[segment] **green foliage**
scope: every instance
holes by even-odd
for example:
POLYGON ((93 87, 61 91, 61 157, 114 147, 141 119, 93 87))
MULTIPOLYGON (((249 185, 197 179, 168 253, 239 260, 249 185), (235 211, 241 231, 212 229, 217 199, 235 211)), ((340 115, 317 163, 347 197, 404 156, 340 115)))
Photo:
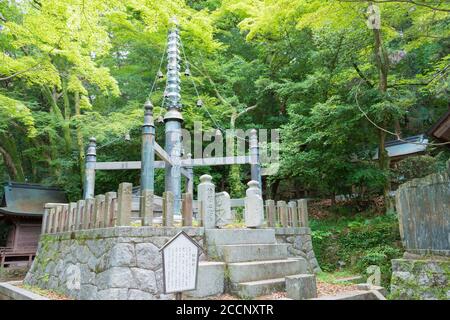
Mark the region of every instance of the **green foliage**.
POLYGON ((321 267, 326 272, 333 272, 340 269, 340 264, 345 263, 345 269, 350 272, 359 274, 367 277, 366 270, 369 265, 376 265, 380 267, 382 276, 382 285, 388 286, 390 280, 391 270, 391 265, 390 260, 401 257, 403 251, 401 247, 397 218, 394 214, 372 217, 359 214, 352 217, 346 217, 334 218, 323 220, 311 220, 312 235, 314 251, 321 267))
MULTIPOLYGON (((276 186, 281 181, 297 190, 304 190, 313 196, 354 195, 361 201, 382 193, 391 173, 372 159, 380 140, 380 132, 361 111, 377 124, 391 131, 398 126, 404 135, 423 133, 448 108, 449 18, 447 12, 405 2, 377 3, 381 11, 381 49, 393 60, 387 64, 387 87, 381 90, 380 66, 377 62, 373 31, 366 24, 368 2, 263 0, 153 1, 150 6, 147 0, 113 1, 42 0, 37 2, 23 1, 0 1, 2 15, 0 37, 0 166, 2 181, 8 179, 60 185, 65 188, 73 201, 81 195, 85 147, 90 136, 97 136, 99 161, 139 160, 142 105, 148 96, 163 53, 170 16, 176 15, 180 23, 180 32, 195 84, 207 109, 195 107, 196 90, 187 76, 182 78, 184 127, 192 130, 194 121, 202 121, 204 130, 215 128, 281 128, 281 166, 278 175, 266 180, 276 186), (132 141, 124 142, 123 135, 130 133, 132 141)), ((242 197, 250 174, 248 166, 227 168, 200 168, 196 174, 211 173, 222 189, 229 190, 233 197, 242 197)), ((98 173, 96 186, 99 193, 112 190, 125 180, 139 185, 139 172, 116 172, 98 173)), ((155 106, 155 117, 163 115, 162 101, 165 79, 156 81, 151 98, 155 106)), ((163 145, 163 127, 157 124, 156 140, 163 145)), ((158 172, 156 192, 161 195, 163 178, 158 172)), ((439 154, 444 148, 435 148, 432 155, 439 154)), ((444 161, 443 156, 437 162, 440 169, 444 161)), ((436 6, 448 8, 443 2, 436 6)))
POLYGON ((426 155, 421 156, 409 157, 403 160, 399 161, 395 168, 394 173, 398 182, 402 183, 411 180, 411 179, 424 177, 432 173, 437 172, 438 168, 436 159, 430 156, 426 155))

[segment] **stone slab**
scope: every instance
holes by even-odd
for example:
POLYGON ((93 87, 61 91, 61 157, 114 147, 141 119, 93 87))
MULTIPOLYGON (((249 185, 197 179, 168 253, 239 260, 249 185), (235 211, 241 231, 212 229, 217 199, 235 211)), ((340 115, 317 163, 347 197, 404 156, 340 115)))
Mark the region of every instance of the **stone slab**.
POLYGON ((270 294, 276 292, 285 291, 285 278, 277 278, 275 279, 261 280, 257 281, 245 282, 234 285, 232 289, 232 292, 237 295, 244 299, 257 297, 270 294))
POLYGON ((284 259, 288 257, 288 249, 289 244, 239 244, 235 245, 220 245, 216 247, 216 252, 218 256, 228 263, 237 262, 253 261, 274 260, 279 260, 284 259))
POLYGON ((199 262, 198 276, 197 283, 197 289, 192 291, 186 292, 186 296, 197 298, 201 298, 216 295, 222 294, 224 291, 225 265, 225 263, 221 262, 206 262, 199 262))
POLYGON ((354 290, 356 291, 351 291, 343 293, 336 295, 321 296, 321 297, 309 299, 310 300, 387 300, 376 290, 364 291, 354 290))
POLYGON ((291 275, 301 274, 307 272, 307 264, 305 260, 301 258, 297 259, 287 260, 275 260, 265 261, 247 262, 229 263, 228 267, 231 283, 238 283, 270 279, 279 278, 291 275))
POLYGON ((21 281, 16 281, 12 282, 8 282, 0 283, 0 300, 50 300, 49 298, 36 294, 28 290, 19 287, 16 285, 21 284, 21 281))
POLYGON ((302 300, 309 299, 317 297, 317 289, 315 275, 309 274, 298 274, 300 275, 286 276, 286 287, 287 297, 296 300, 302 300))
POLYGON ((206 241, 208 246, 221 245, 244 244, 266 244, 275 243, 275 233, 274 229, 246 229, 206 229, 205 231, 206 241))

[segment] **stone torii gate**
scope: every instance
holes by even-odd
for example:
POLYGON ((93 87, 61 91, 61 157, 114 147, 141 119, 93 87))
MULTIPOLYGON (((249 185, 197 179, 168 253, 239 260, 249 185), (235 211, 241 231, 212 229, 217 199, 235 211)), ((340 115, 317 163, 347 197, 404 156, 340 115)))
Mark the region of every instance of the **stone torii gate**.
POLYGON ((154 173, 154 169, 165 169, 165 190, 173 193, 175 199, 174 208, 174 215, 181 215, 181 176, 186 176, 186 192, 193 194, 193 167, 202 166, 230 165, 237 164, 251 164, 251 179, 259 182, 259 186, 261 189, 261 171, 257 133, 256 129, 251 130, 249 138, 249 155, 226 157, 198 158, 193 159, 189 156, 185 159, 181 159, 181 151, 182 137, 181 126, 183 122, 181 111, 181 94, 180 65, 181 59, 179 54, 180 40, 178 26, 175 22, 169 31, 167 47, 167 80, 166 89, 167 111, 164 117, 165 129, 165 148, 161 147, 155 140, 155 128, 153 116, 153 105, 148 99, 144 106, 144 122, 142 128, 142 144, 141 161, 101 162, 96 162, 96 138, 91 138, 86 152, 84 190, 84 199, 93 198, 95 194, 95 171, 100 170, 118 170, 141 169, 140 208, 141 217, 149 217, 153 217, 154 173), (155 152, 161 160, 155 162, 155 152))

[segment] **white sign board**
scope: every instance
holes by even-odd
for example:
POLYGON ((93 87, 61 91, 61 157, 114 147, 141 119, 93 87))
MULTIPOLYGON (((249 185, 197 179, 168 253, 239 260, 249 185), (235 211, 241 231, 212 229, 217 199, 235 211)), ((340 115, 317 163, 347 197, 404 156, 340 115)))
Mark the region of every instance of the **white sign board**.
POLYGON ((177 293, 196 289, 199 258, 201 248, 197 243, 188 236, 185 232, 181 231, 160 249, 162 252, 164 285, 165 293, 177 293))

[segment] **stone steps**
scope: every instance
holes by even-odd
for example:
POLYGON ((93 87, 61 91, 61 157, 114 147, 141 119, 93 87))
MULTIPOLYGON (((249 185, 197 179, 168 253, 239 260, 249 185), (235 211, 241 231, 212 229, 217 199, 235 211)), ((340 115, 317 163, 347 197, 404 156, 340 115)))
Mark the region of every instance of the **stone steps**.
POLYGON ((261 280, 248 282, 244 282, 232 285, 231 292, 236 295, 243 298, 252 298, 265 295, 268 295, 275 292, 285 291, 286 285, 285 278, 274 278, 276 279, 261 280))
POLYGON ((307 273, 307 264, 304 259, 298 258, 300 259, 290 259, 276 260, 260 261, 244 262, 228 263, 228 270, 231 283, 240 283, 247 282, 280 278, 290 275, 307 273))
POLYGON ((288 255, 288 244, 274 244, 248 244, 226 245, 219 245, 215 247, 217 255, 227 263, 241 262, 254 261, 277 260, 287 259, 288 255))
POLYGON ((270 228, 264 229, 246 229, 205 229, 205 239, 209 258, 218 259, 225 262, 227 266, 227 277, 228 288, 231 293, 244 298, 252 298, 277 292, 286 290, 286 276, 306 274, 308 269, 306 259, 299 257, 293 258, 289 256, 288 250, 289 244, 285 243, 276 243, 275 230, 270 228))
POLYGON ((222 245, 247 244, 276 244, 275 234, 275 230, 270 228, 266 229, 244 229, 206 229, 205 232, 206 242, 208 247, 212 247, 222 245))

